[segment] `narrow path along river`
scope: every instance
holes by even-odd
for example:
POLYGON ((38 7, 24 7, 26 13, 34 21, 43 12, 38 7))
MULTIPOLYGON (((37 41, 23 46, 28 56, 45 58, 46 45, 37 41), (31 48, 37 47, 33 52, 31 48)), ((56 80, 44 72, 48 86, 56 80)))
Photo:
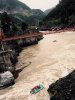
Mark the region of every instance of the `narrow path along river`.
POLYGON ((19 69, 25 67, 24 69, 20 71, 18 78, 16 80, 16 84, 11 87, 7 88, 8 89, 2 90, 0 92, 0 100, 50 100, 50 96, 48 95, 47 90, 50 84, 54 82, 60 78, 65 76, 73 70, 75 69, 75 32, 61 32, 63 33, 53 34, 52 34, 44 36, 44 39, 40 41, 37 45, 29 46, 30 47, 25 47, 21 53, 20 54, 18 58, 19 61, 18 62, 16 66, 18 70, 19 69), (30 92, 31 88, 40 84, 42 84, 45 88, 45 89, 34 95, 31 95, 30 92))

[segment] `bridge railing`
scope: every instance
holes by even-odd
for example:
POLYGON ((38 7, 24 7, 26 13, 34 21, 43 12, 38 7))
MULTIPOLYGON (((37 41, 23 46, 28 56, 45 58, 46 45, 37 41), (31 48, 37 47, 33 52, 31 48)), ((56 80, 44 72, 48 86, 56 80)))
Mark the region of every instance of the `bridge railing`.
POLYGON ((41 36, 43 35, 40 31, 39 33, 29 34, 22 35, 10 37, 0 39, 2 40, 0 41, 6 41, 4 42, 15 40, 28 38, 41 36))

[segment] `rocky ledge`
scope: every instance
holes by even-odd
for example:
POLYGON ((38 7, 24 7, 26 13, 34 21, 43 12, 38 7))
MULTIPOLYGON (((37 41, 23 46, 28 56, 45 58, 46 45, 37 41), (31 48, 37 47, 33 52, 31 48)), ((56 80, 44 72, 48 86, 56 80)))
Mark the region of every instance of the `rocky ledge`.
POLYGON ((3 44, 4 48, 6 47, 6 50, 5 50, 1 52, 0 53, 0 89, 2 89, 11 85, 14 83, 15 83, 15 75, 17 74, 16 71, 16 67, 15 67, 17 60, 18 62, 17 56, 19 56, 19 54, 23 48, 24 47, 35 44, 39 43, 37 42, 39 41, 44 38, 43 37, 42 34, 40 37, 39 35, 36 39, 36 37, 23 39, 16 41, 12 42, 14 41, 8 42, 10 43, 3 44), (8 47, 10 49, 10 53, 8 49, 8 47))
POLYGON ((13 74, 9 71, 7 71, 5 72, 0 74, 0 89, 2 89, 11 85, 15 83, 14 80, 13 74))
POLYGON ((75 70, 72 72, 67 76, 56 81, 56 82, 49 86, 49 87, 48 91, 51 96, 50 100, 75 100, 75 70))

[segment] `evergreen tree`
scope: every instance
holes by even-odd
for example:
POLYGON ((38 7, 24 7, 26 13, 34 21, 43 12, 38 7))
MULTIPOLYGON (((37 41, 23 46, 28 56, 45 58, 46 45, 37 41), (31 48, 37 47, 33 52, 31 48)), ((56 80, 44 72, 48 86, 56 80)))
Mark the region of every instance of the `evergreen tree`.
POLYGON ((27 27, 28 27, 26 23, 24 22, 22 22, 21 29, 24 31, 26 31, 27 27))
MULTIPOLYGON (((52 21, 59 20, 60 18, 61 22, 60 25, 62 25, 62 24, 67 26, 72 25, 72 23, 70 24, 69 22, 72 22, 70 20, 71 16, 73 21, 73 16, 75 19, 75 0, 60 0, 59 4, 49 13, 43 21, 43 22, 47 22, 44 24, 47 25, 45 24, 52 21)), ((73 24, 74 25, 74 22, 73 24)))
POLYGON ((17 26, 13 23, 12 26, 12 30, 15 32, 19 31, 18 30, 17 26))
POLYGON ((5 34, 6 36, 7 34, 7 32, 10 31, 10 18, 6 12, 5 11, 2 15, 1 22, 2 29, 5 34))

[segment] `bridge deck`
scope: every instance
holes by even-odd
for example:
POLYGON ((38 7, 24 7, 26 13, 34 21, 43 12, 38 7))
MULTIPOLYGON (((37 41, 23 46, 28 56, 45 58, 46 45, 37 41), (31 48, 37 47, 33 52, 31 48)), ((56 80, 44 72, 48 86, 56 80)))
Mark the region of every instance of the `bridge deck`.
POLYGON ((1 41, 5 41, 4 42, 15 40, 28 38, 35 37, 37 37, 43 35, 40 31, 39 33, 29 34, 17 36, 10 37, 1 39, 1 41))

